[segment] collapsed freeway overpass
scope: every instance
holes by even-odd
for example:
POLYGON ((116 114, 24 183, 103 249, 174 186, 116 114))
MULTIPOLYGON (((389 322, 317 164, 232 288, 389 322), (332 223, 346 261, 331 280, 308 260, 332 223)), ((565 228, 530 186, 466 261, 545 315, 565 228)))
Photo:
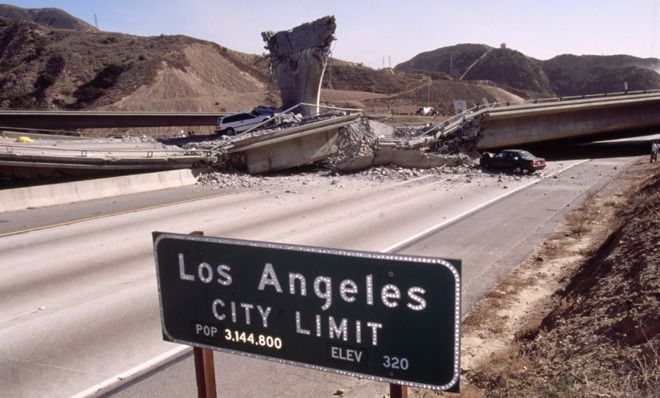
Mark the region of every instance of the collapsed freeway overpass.
MULTIPOLYGON (((378 140, 375 151, 381 154, 410 155, 413 149, 425 148, 457 132, 467 132, 476 149, 483 150, 567 141, 575 142, 614 139, 660 132, 660 91, 537 100, 514 104, 492 104, 471 109, 442 122, 432 124, 428 131, 420 136, 404 139, 383 138, 378 140)), ((213 164, 220 158, 230 157, 246 166, 251 173, 261 173, 294 167, 320 160, 336 153, 338 137, 344 127, 359 121, 359 114, 348 112, 304 125, 281 128, 250 136, 240 135, 221 143, 213 150, 187 150, 174 146, 166 148, 111 148, 107 143, 81 142, 74 148, 64 149, 36 142, 26 145, 5 138, 0 141, 0 165, 16 170, 29 169, 144 170, 187 168, 202 164, 213 164)), ((0 128, 39 128, 60 129, 213 125, 218 115, 201 113, 83 112, 0 111, 0 128)), ((362 166, 367 167, 374 162, 368 159, 362 166)), ((380 156, 387 161, 391 156, 380 156)))
POLYGON ((586 98, 557 99, 551 102, 540 101, 516 105, 505 106, 484 110, 480 125, 480 133, 476 148, 485 149, 520 146, 555 141, 587 141, 622 138, 633 135, 653 134, 660 131, 660 92, 586 98))

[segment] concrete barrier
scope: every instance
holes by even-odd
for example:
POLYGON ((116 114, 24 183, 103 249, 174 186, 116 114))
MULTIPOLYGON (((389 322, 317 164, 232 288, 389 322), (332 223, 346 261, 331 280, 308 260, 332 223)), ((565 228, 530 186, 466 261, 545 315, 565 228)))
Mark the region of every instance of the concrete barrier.
POLYGON ((195 170, 187 169, 181 169, 162 172, 138 174, 90 180, 77 181, 73 182, 12 189, 0 190, 0 212, 14 211, 30 208, 64 204, 82 201, 170 188, 181 187, 196 183, 197 179, 195 170))

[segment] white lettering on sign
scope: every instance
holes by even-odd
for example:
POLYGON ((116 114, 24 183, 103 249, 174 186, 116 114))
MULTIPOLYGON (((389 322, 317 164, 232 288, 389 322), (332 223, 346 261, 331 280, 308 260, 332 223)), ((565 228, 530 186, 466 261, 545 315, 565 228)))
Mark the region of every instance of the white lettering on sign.
POLYGON ((363 352, 359 350, 343 348, 341 347, 331 346, 330 350, 332 358, 351 362, 355 362, 360 363, 362 356, 363 356, 363 352))
MULTIPOLYGON (((213 267, 204 261, 197 266, 197 274, 201 282, 207 284, 211 283, 214 277, 213 267)), ((229 286, 232 282, 232 278, 229 272, 232 270, 230 266, 223 264, 219 264, 216 269, 217 277, 216 281, 223 286, 229 286)), ((183 253, 178 253, 179 278, 182 280, 194 282, 196 280, 194 274, 188 273, 186 271, 185 259, 183 253)))
MULTIPOLYGON (((375 287, 374 275, 369 274, 364 277, 362 286, 352 279, 344 279, 334 285, 332 277, 321 275, 316 276, 310 285, 316 298, 320 299, 319 307, 321 311, 332 310, 335 296, 345 303, 365 303, 370 306, 380 303, 386 308, 394 310, 404 310, 421 311, 427 308, 426 289, 418 286, 412 286, 405 290, 392 283, 385 284, 381 287, 375 287), (380 292, 380 300, 374 299, 374 292, 380 292)), ((305 315, 299 311, 295 311, 295 332, 299 334, 361 344, 370 340, 372 346, 379 346, 379 334, 383 328, 383 323, 334 316, 330 315, 312 314, 305 315)), ((218 298, 211 302, 211 313, 216 320, 251 326, 255 317, 261 320, 261 326, 268 329, 268 321, 273 309, 269 306, 262 306, 246 302, 226 301, 218 298)), ((195 266, 185 263, 184 253, 178 253, 179 280, 209 284, 216 282, 224 287, 232 284, 231 267, 225 264, 214 266, 206 262, 201 262, 195 266)), ((296 272, 288 272, 288 290, 284 290, 273 264, 265 262, 257 287, 259 291, 271 291, 277 294, 288 294, 294 296, 307 297, 308 278, 304 274, 296 272)), ((359 362, 361 357, 359 353, 333 346, 333 358, 359 362)), ((206 336, 217 333, 217 330, 204 329, 205 325, 197 324, 195 332, 206 336)))
POLYGON ((218 328, 214 326, 210 326, 197 323, 195 325, 195 333, 198 335, 203 335, 207 337, 214 337, 218 332, 218 328))
MULTIPOLYGON (((396 284, 387 284, 380 289, 380 302, 387 308, 399 308, 400 301, 404 300, 405 308, 415 311, 421 311, 426 308, 427 303, 423 296, 427 293, 425 289, 417 286, 410 287, 406 292, 408 299, 404 298, 401 290, 396 284)), ((329 310, 333 303, 333 281, 331 277, 321 275, 314 278, 312 285, 316 297, 322 300, 320 308, 324 311, 329 310)), ((265 291, 270 285, 276 293, 285 294, 273 264, 265 263, 257 288, 261 291, 265 291)), ((344 302, 351 303, 357 302, 357 298, 361 292, 358 284, 350 279, 344 279, 339 283, 338 290, 339 296, 344 302)), ((307 296, 307 279, 303 274, 292 272, 288 274, 289 287, 287 292, 291 295, 307 296)), ((366 305, 374 305, 374 286, 373 275, 369 274, 365 276, 364 292, 366 305)))
MULTIPOLYGON (((311 335, 312 328, 314 331, 314 335, 319 338, 326 336, 329 339, 339 340, 349 342, 362 343, 363 339, 362 335, 363 331, 361 319, 352 321, 346 318, 336 318, 332 316, 323 317, 319 314, 314 315, 313 322, 310 317, 306 317, 299 311, 295 311, 296 333, 304 335, 311 335)), ((383 327, 382 323, 370 322, 366 323, 368 329, 371 333, 371 342, 373 346, 378 346, 378 336, 379 330, 383 327)))
POLYGON ((408 289, 408 295, 412 300, 417 302, 417 304, 407 303, 407 306, 411 309, 415 311, 420 311, 426 308, 426 300, 420 296, 426 293, 425 289, 418 287, 412 287, 408 289))
MULTIPOLYGON (((215 299, 211 305, 211 310, 213 315, 217 320, 222 321, 226 319, 226 315, 224 311, 226 304, 222 299, 215 299)), ((242 320, 245 325, 251 325, 251 312, 255 305, 248 303, 239 303, 240 307, 244 309, 242 320)), ((257 311, 261 318, 263 328, 268 328, 268 318, 272 309, 271 307, 263 307, 260 305, 256 305, 257 311)), ((236 302, 232 301, 230 302, 231 318, 232 323, 238 323, 239 318, 236 309, 236 302)))
POLYGON ((268 327, 268 315, 269 317, 271 311, 271 307, 266 307, 265 311, 261 305, 257 305, 257 309, 262 319, 263 327, 266 328, 268 327))
POLYGON ((213 279, 213 272, 212 267, 208 264, 204 262, 203 262, 199 264, 198 269, 198 274, 199 278, 202 282, 207 284, 211 282, 213 279))
POLYGON ((260 281, 257 289, 263 291, 266 285, 269 285, 274 287, 278 293, 282 293, 282 289, 280 284, 275 273, 275 271, 272 264, 266 263, 264 267, 260 281))
POLYGON ((178 255, 179 275, 181 280, 193 281, 195 280, 194 275, 185 273, 185 268, 184 255, 180 252, 178 255))
POLYGON ((356 297, 351 295, 358 293, 358 288, 357 284, 353 281, 349 279, 343 280, 340 284, 340 295, 343 300, 350 303, 355 301, 356 297))
POLYGON ((332 302, 331 278, 322 276, 320 276, 314 279, 314 291, 317 297, 325 300, 325 302, 321 308, 325 311, 331 306, 332 302), (324 288, 322 290, 320 285, 323 284, 324 288))
POLYGON ((301 296, 306 297, 306 280, 302 274, 294 273, 289 273, 289 292, 292 296, 296 294, 295 284, 295 280, 299 282, 299 291, 301 296))
POLYGON ((224 301, 220 299, 217 299, 213 301, 212 306, 212 312, 214 316, 216 319, 221 321, 225 319, 226 317, 227 316, 223 313, 219 313, 218 306, 224 307, 225 305, 224 301))
POLYGON ((295 316, 296 314, 296 333, 301 334, 308 335, 310 334, 310 330, 308 329, 303 329, 301 326, 301 315, 299 311, 296 311, 295 316))
POLYGON ((395 301, 401 298, 401 294, 399 288, 395 285, 389 284, 382 288, 381 293, 381 299, 384 304, 388 307, 393 308, 398 306, 398 301, 395 301))
POLYGON ((342 318, 338 326, 333 316, 328 316, 329 339, 342 339, 346 342, 348 339, 347 320, 344 318, 342 318))
POLYGON ((378 343, 378 330, 382 328, 383 326, 381 323, 367 322, 367 326, 372 329, 372 345, 377 347, 378 343))

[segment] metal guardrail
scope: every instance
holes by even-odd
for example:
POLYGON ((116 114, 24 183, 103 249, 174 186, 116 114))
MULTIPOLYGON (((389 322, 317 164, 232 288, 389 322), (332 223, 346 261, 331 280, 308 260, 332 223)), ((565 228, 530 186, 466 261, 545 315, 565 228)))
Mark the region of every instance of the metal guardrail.
POLYGON ((67 154, 75 155, 79 154, 80 157, 90 157, 94 155, 131 155, 134 157, 141 157, 134 155, 141 154, 143 158, 165 157, 188 156, 202 156, 206 151, 175 150, 143 149, 101 149, 97 150, 89 149, 81 149, 59 148, 43 146, 17 145, 4 145, 3 146, 5 153, 17 153, 15 149, 25 149, 24 153, 33 155, 37 153, 46 154, 54 154, 68 155, 67 154))

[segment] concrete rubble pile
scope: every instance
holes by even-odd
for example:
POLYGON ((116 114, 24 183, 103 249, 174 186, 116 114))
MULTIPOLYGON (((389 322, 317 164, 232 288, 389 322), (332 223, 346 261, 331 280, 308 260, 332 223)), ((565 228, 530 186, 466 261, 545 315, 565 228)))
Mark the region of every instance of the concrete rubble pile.
POLYGON ((198 184, 204 186, 211 187, 215 189, 226 188, 232 188, 236 189, 241 188, 249 188, 262 187, 265 178, 261 176, 255 176, 232 170, 227 170, 222 172, 215 171, 201 174, 198 180, 198 184))
POLYGON ((421 126, 417 125, 410 125, 400 126, 394 129, 393 136, 395 138, 404 140, 405 139, 409 139, 419 137, 429 130, 433 126, 429 123, 421 126))
POLYGON ((472 119, 453 132, 435 142, 431 147, 432 151, 439 154, 448 155, 468 156, 471 158, 475 159, 480 156, 479 152, 476 148, 476 144, 480 130, 479 119, 472 119))
POLYGON ((336 145, 337 149, 337 153, 327 159, 324 163, 329 168, 338 170, 349 171, 359 168, 368 167, 373 161, 374 155, 377 145, 377 139, 371 130, 367 118, 363 117, 356 122, 345 127, 340 131, 338 141, 336 145))

